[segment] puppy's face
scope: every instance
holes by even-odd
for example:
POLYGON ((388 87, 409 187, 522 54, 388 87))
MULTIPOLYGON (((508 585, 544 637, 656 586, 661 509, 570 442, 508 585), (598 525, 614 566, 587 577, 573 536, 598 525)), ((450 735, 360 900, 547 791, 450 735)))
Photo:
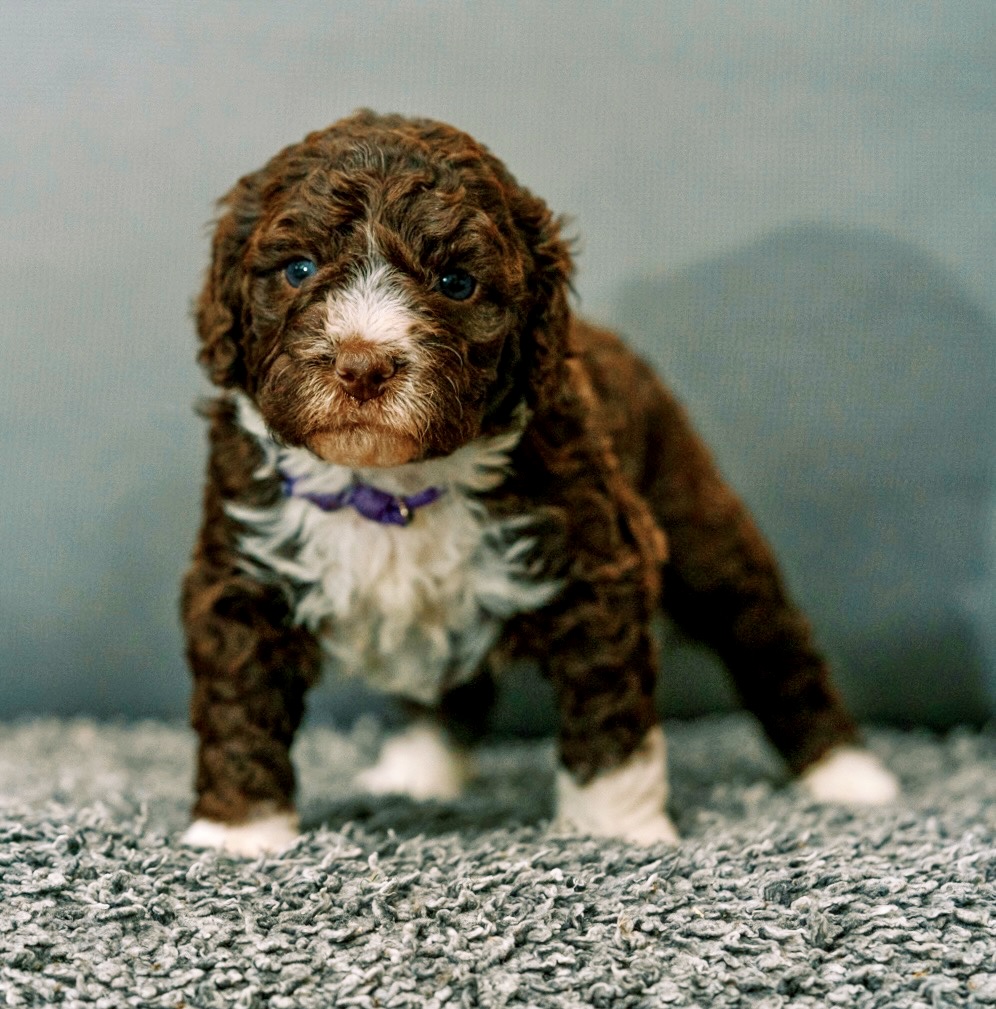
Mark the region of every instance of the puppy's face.
POLYGON ((243 179, 223 201, 229 207, 215 235, 214 260, 198 309, 203 360, 221 385, 239 385, 251 394, 273 433, 285 443, 306 447, 327 461, 356 467, 396 465, 449 453, 507 417, 526 392, 538 325, 549 327, 550 308, 565 284, 571 265, 546 208, 515 183, 497 160, 465 134, 436 123, 360 114, 313 135, 278 155, 258 173, 243 179))

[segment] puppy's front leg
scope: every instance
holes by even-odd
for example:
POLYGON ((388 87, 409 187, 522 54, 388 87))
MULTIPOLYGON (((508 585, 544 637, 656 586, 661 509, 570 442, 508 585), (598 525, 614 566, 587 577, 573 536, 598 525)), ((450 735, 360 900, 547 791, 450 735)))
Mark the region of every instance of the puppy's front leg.
POLYGON ((195 681, 191 710, 193 725, 199 737, 194 819, 183 840, 194 847, 213 847, 246 857, 285 848, 297 837, 297 820, 293 800, 295 777, 289 754, 293 737, 302 717, 305 689, 318 677, 319 649, 309 633, 289 625, 287 603, 278 587, 262 585, 243 576, 211 568, 201 552, 184 584, 183 609, 189 658, 195 681))
POLYGON ((557 825, 588 834, 619 837, 641 844, 675 843, 679 837, 665 809, 668 797, 665 741, 654 706, 656 652, 649 629, 650 593, 632 574, 623 577, 603 570, 600 578, 572 582, 550 613, 550 649, 545 663, 556 692, 560 718, 560 764, 556 774, 557 825))

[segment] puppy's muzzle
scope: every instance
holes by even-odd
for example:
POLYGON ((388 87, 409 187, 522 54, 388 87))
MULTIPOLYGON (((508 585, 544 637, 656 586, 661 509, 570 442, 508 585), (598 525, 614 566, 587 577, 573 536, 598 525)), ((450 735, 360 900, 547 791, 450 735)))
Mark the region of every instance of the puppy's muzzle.
POLYGON ((398 370, 398 363, 395 358, 381 349, 368 343, 350 342, 340 347, 336 356, 334 368, 337 379, 347 395, 358 401, 363 402, 377 398, 384 392, 390 380, 398 370))

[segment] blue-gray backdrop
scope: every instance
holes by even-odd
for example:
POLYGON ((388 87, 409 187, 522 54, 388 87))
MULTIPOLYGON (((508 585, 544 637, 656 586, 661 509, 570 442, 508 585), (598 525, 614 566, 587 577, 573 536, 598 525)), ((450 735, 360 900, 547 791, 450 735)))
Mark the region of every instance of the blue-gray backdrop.
MULTIPOLYGON (((0 43, 0 550, 0 718, 35 712, 182 716, 187 688, 175 611, 176 588, 196 526, 203 439, 190 405, 205 387, 194 366, 189 308, 205 263, 213 199, 281 146, 361 105, 449 119, 488 142, 524 182, 573 219, 581 250, 577 284, 582 312, 623 327, 677 387, 782 554, 794 589, 811 610, 850 699, 864 717, 944 724, 991 715, 996 694, 996 573, 993 96, 994 19, 991 0, 950 0, 945 4, 694 0, 660 3, 397 0, 214 3, 32 2, 5 5, 0 43)), ((668 656, 662 699, 668 711, 688 713, 730 703, 722 678, 703 656, 683 647, 668 656)), ((506 726, 528 727, 545 718, 542 690, 524 675, 503 711, 506 726)), ((333 686, 315 710, 350 715, 360 699, 333 686)))

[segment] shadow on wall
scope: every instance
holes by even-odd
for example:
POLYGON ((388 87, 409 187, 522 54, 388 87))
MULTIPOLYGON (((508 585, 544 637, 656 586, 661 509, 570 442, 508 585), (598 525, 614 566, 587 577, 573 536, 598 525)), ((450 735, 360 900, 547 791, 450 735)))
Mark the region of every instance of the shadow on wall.
MULTIPOLYGON (((911 246, 880 233, 812 225, 779 232, 738 251, 665 277, 638 282, 625 291, 614 321, 675 389, 778 551, 793 591, 813 618, 820 642, 835 661, 844 693, 862 718, 939 726, 984 719, 996 710, 996 656, 991 649, 996 620, 996 544, 992 535, 996 504, 996 326, 968 297, 937 262, 911 246)), ((730 692, 716 666, 693 650, 682 649, 667 658, 662 694, 667 710, 690 714, 730 701, 730 692)))

